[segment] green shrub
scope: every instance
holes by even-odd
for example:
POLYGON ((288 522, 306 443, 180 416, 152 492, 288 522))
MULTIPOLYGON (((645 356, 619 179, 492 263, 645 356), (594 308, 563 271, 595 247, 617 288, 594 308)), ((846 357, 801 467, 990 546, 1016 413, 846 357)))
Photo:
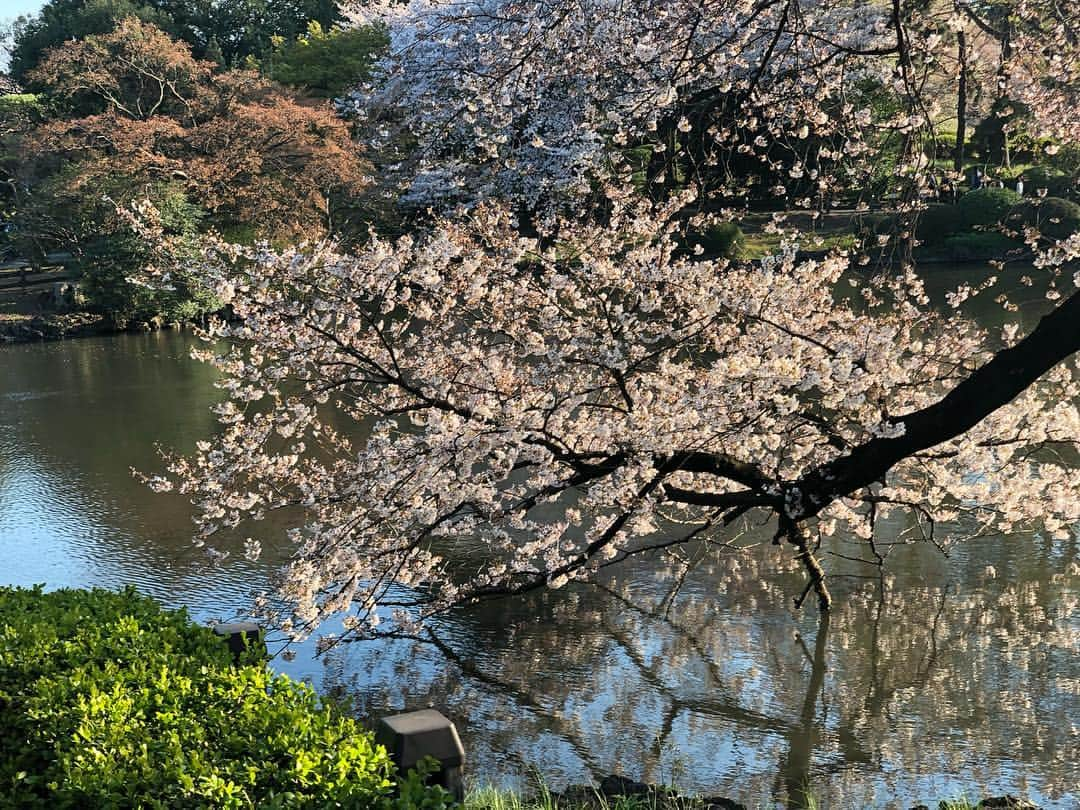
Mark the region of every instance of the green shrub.
POLYGON ((307 33, 288 43, 281 38, 274 38, 275 49, 269 62, 269 74, 275 80, 286 84, 303 87, 315 94, 328 97, 336 96, 367 79, 377 55, 390 44, 386 31, 379 27, 335 28, 327 31, 315 20, 308 22, 307 33))
POLYGON ((999 188, 982 188, 967 193, 960 198, 958 205, 962 223, 965 228, 990 228, 1002 222, 1013 208, 1022 201, 1021 196, 1011 189, 999 188))
POLYGON ((737 224, 730 222, 724 222, 709 226, 701 231, 691 229, 687 232, 684 242, 686 251, 693 252, 696 245, 700 245, 703 252, 699 254, 702 259, 735 258, 746 241, 744 234, 737 224))
MULTIPOLYGON (((103 314, 117 327, 124 328, 132 323, 156 321, 190 321, 221 306, 213 295, 197 283, 193 274, 179 271, 173 274, 170 285, 139 283, 135 281, 150 260, 150 253, 145 240, 126 227, 120 227, 90 240, 78 264, 81 289, 90 308, 103 314)), ((205 213, 188 200, 182 189, 175 185, 163 184, 147 189, 157 209, 161 226, 168 235, 182 237, 191 265, 197 264, 199 229, 205 213)))
POLYGON ((915 230, 917 239, 926 244, 940 244, 949 236, 963 229, 963 221, 959 207, 948 204, 932 204, 925 210, 919 213, 915 230))
POLYGON ((1080 229, 1080 204, 1065 199, 1054 197, 1048 197, 1041 199, 1027 202, 1019 209, 1023 224, 1037 227, 1043 235, 1056 239, 1063 239, 1080 229))
POLYGON ((649 168, 654 156, 652 144, 644 144, 619 150, 622 157, 626 162, 626 166, 629 170, 629 181, 638 193, 647 195, 649 190, 649 168))
POLYGON ((935 250, 935 254, 944 253, 942 257, 956 261, 983 261, 1002 258, 1009 252, 1022 248, 1022 244, 998 232, 978 232, 974 233, 955 234, 944 239, 941 250, 935 250))
POLYGON ((1025 190, 1030 195, 1044 188, 1049 197, 1068 198, 1076 193, 1077 179, 1060 170, 1050 167, 1038 166, 1025 170, 1022 174, 1024 178, 1025 190))
MULTIPOLYGON (((184 611, 168 611, 130 589, 122 592, 61 590, 47 594, 38 589, 0 589, 0 797, 19 807, 392 807, 393 769, 387 754, 355 721, 322 704, 310 687, 273 673, 253 655, 235 666, 225 645, 208 629, 191 624, 184 611)), ((436 790, 423 793, 428 806, 441 806, 444 794, 436 790)))
MULTIPOLYGON (((0 98, 0 121, 4 126, 4 131, 11 132, 19 131, 23 127, 40 123, 47 114, 47 107, 43 97, 36 94, 2 94, 0 98)), ((0 147, 6 148, 10 144, 4 143, 0 147)))

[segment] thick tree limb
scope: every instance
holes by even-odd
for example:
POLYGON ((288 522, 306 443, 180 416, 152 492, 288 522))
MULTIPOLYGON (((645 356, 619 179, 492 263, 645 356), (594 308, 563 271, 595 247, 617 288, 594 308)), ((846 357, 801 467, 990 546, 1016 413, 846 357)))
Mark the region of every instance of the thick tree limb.
POLYGON ((774 480, 767 476, 755 465, 723 454, 698 451, 679 451, 658 461, 658 467, 665 467, 672 471, 679 470, 695 473, 707 474, 732 480, 754 490, 760 490, 773 484, 774 480))
POLYGON ((1048 371, 1080 349, 1080 293, 1074 293, 1060 306, 1041 320, 1035 329, 1017 344, 1001 351, 936 403, 897 420, 906 428, 902 437, 876 438, 856 447, 849 453, 819 467, 804 477, 791 488, 795 510, 791 517, 800 520, 815 516, 830 503, 882 479, 895 464, 908 457, 961 435, 999 408, 1009 403, 1048 371))

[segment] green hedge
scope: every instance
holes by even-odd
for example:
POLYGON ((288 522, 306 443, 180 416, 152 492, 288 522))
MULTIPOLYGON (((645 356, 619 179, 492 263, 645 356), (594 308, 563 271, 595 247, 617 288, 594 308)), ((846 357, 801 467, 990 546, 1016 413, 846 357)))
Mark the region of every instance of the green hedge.
POLYGON ((1011 252, 1023 249, 1023 244, 996 232, 959 233, 945 238, 940 247, 933 251, 934 255, 953 261, 983 261, 1003 259, 1011 252))
POLYGON ((130 589, 122 592, 64 590, 46 593, 38 589, 0 589, 0 807, 230 807, 291 808, 328 807, 383 808, 408 805, 442 806, 445 793, 418 788, 416 776, 394 800, 394 771, 387 754, 357 722, 322 704, 311 687, 274 674, 254 656, 235 666, 225 644, 208 629, 191 623, 184 611, 168 611, 130 589))
POLYGON ((925 211, 918 213, 916 228, 916 237, 925 244, 934 245, 941 244, 945 239, 963 228, 963 219, 958 206, 940 203, 930 204, 925 211))
POLYGON ((1029 201, 1019 210, 1024 224, 1036 226, 1043 235, 1056 239, 1063 239, 1080 230, 1080 204, 1062 198, 1046 197, 1046 198, 1029 201))
POLYGON ((744 233, 738 225, 732 222, 722 222, 709 226, 703 230, 689 229, 681 241, 683 253, 693 254, 696 246, 700 246, 702 250, 700 254, 700 259, 733 258, 738 255, 746 240, 744 233))
POLYGON ((1022 202, 1022 197, 1011 189, 999 188, 982 188, 967 193, 961 197, 958 203, 959 212, 964 226, 968 228, 990 228, 1002 223, 1013 208, 1022 202))
POLYGON ((1037 166, 1026 170, 1022 172, 1027 194, 1037 193, 1041 189, 1046 189, 1047 197, 1057 197, 1066 198, 1077 193, 1077 178, 1052 167, 1037 166))

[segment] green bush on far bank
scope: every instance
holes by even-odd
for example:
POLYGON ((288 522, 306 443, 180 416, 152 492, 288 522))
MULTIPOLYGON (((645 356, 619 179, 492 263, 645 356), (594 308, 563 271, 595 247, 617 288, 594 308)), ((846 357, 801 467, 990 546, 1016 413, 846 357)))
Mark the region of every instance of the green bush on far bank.
POLYGON ((922 256, 959 261, 997 259, 1012 251, 1022 248, 1022 228, 1035 226, 1043 235, 1052 239, 1063 239, 1080 229, 1080 205, 1069 200, 1052 197, 1026 199, 1009 189, 987 188, 973 191, 961 197, 957 205, 933 204, 919 214, 915 234, 923 246, 922 256))
MULTIPOLYGON (((156 321, 188 321, 221 307, 213 295, 198 285, 190 274, 176 271, 168 285, 140 283, 137 279, 151 259, 151 251, 145 240, 124 224, 117 222, 115 227, 92 240, 78 264, 81 291, 91 309, 104 314, 116 327, 123 328, 133 323, 156 321)), ((164 183, 145 189, 156 208, 160 226, 165 234, 181 238, 192 265, 197 262, 199 233, 205 214, 176 184, 164 183)), ((84 215, 89 219, 98 212, 96 207, 84 215)))
POLYGON ((1044 188, 1047 197, 1067 198, 1076 194, 1078 178, 1071 176, 1065 172, 1052 167, 1036 166, 1021 172, 1025 186, 1029 193, 1037 193, 1044 188))
POLYGON ((1012 251, 1023 250, 1023 244, 998 232, 974 232, 956 234, 946 237, 934 251, 934 257, 951 261, 984 261, 1002 259, 1012 251))
POLYGON ((739 226, 732 222, 721 222, 710 226, 700 231, 691 229, 682 241, 687 251, 694 252, 699 245, 701 249, 700 258, 704 259, 727 258, 733 258, 737 256, 745 243, 745 235, 739 226))
POLYGON ((916 238, 925 245, 939 245, 948 237, 962 229, 963 221, 958 207, 950 204, 931 204, 926 210, 919 212, 915 230, 916 238))
POLYGON ((0 796, 18 807, 214 807, 218 808, 405 807, 404 798, 421 796, 424 807, 443 807, 445 794, 419 786, 415 777, 405 787, 401 801, 392 797, 395 773, 386 751, 354 720, 323 704, 310 687, 273 673, 253 655, 235 666, 224 642, 209 629, 193 624, 183 611, 168 611, 130 589, 121 592, 64 590, 48 593, 38 589, 0 588, 0 796))
POLYGON ((958 201, 957 206, 963 227, 970 229, 979 228, 984 229, 993 227, 1004 222, 1010 212, 1023 201, 1022 196, 1013 190, 1004 188, 980 188, 963 195, 958 201))
POLYGON ((1018 214, 1024 225, 1035 227, 1045 236, 1055 239, 1063 239, 1080 230, 1080 204, 1053 196, 1029 201, 1019 209, 1018 214))

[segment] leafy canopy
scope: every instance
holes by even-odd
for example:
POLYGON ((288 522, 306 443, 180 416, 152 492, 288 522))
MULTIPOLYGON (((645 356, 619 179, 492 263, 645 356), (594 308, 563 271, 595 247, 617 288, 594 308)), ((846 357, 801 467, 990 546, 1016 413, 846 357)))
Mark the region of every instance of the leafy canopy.
POLYGON ((279 36, 291 40, 304 32, 310 20, 328 28, 340 19, 337 3, 330 0, 49 0, 37 15, 21 20, 14 34, 10 68, 13 76, 20 82, 38 65, 48 50, 70 40, 108 32, 123 18, 133 16, 158 27, 188 44, 197 58, 216 58, 227 66, 239 66, 247 56, 261 57, 272 49, 272 37, 279 36))
POLYGON ((389 44, 385 33, 380 27, 338 28, 326 30, 316 21, 311 21, 306 33, 291 41, 277 37, 274 52, 268 60, 270 77, 284 84, 298 86, 318 96, 334 97, 368 79, 375 57, 389 44))
POLYGON ((112 29, 50 50, 31 75, 60 113, 19 131, 11 140, 20 160, 12 164, 18 238, 28 244, 24 256, 62 249, 75 255, 91 305, 120 325, 153 319, 184 320, 219 305, 194 279, 189 269, 199 234, 211 226, 227 233, 280 240, 301 235, 324 235, 337 225, 338 201, 366 187, 366 168, 345 126, 325 104, 314 105, 256 74, 243 71, 215 71, 211 63, 195 59, 189 46, 136 17, 125 17, 112 29), (163 230, 183 243, 184 266, 160 289, 130 281, 150 260, 146 245, 136 237, 124 212, 138 201, 151 201, 159 211, 163 230))
MULTIPOLYGON (((395 775, 387 753, 359 723, 320 701, 310 686, 273 674, 254 652, 236 666, 225 644, 208 628, 194 625, 183 611, 168 611, 130 589, 121 592, 64 590, 45 593, 40 587, 30 590, 0 588, 0 776, 7 800, 20 807, 249 807, 302 808, 336 806, 387 808, 402 806, 391 798, 395 775)), ((442 793, 424 790, 412 780, 407 789, 437 808, 444 804, 442 793)))

